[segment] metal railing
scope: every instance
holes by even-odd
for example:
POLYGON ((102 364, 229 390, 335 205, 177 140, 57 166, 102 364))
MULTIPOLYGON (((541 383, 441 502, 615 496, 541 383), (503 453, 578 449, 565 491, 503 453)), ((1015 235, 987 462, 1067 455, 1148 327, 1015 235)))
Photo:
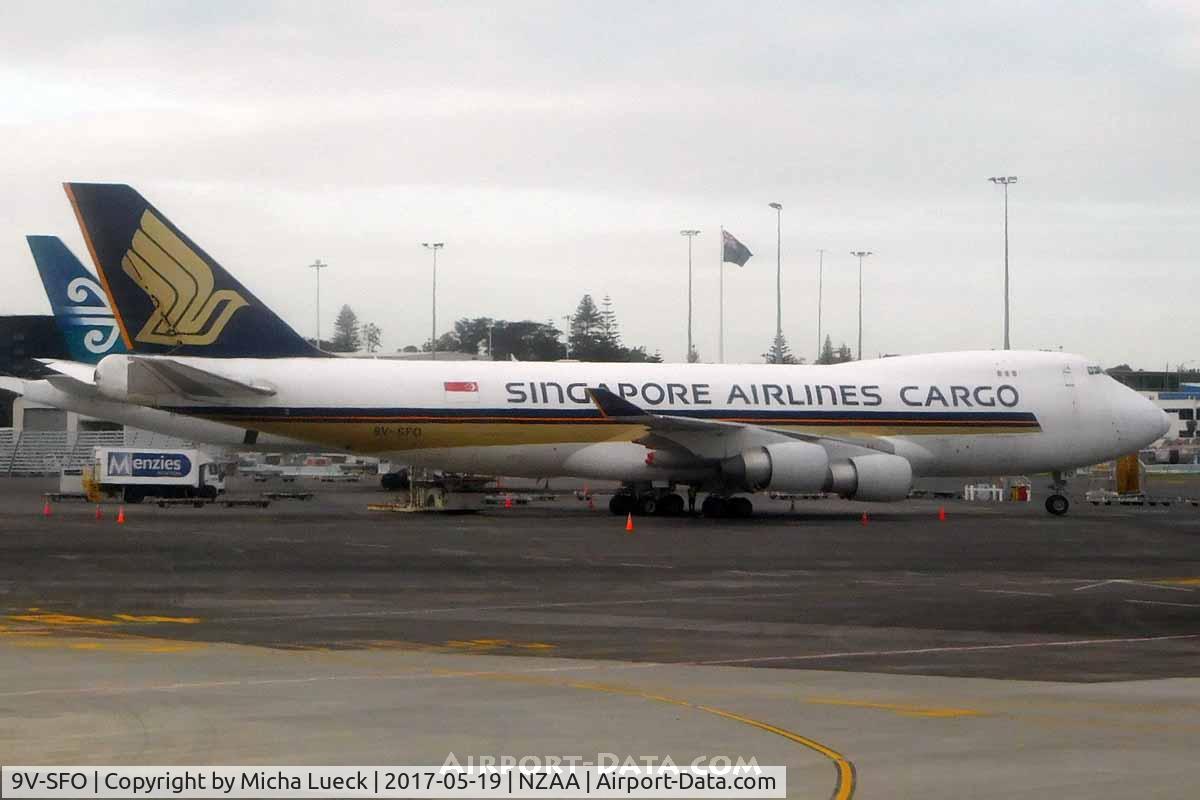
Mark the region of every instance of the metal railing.
POLYGON ((9 428, 0 428, 0 475, 57 475, 61 469, 81 467, 91 462, 95 447, 123 447, 127 446, 155 449, 177 448, 187 446, 181 439, 134 429, 95 431, 19 431, 9 428))
POLYGON ((173 450, 201 448, 216 461, 236 461, 236 451, 223 447, 203 445, 176 437, 127 426, 122 430, 40 431, 0 428, 0 477, 22 475, 57 475, 62 468, 75 468, 90 465, 95 447, 127 447, 148 450, 173 450))

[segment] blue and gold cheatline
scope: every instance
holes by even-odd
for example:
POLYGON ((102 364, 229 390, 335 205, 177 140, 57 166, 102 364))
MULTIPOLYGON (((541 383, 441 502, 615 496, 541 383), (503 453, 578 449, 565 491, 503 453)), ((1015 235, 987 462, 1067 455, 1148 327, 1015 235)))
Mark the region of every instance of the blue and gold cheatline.
MULTIPOLYGON (((465 446, 632 441, 644 435, 644 426, 624 420, 606 418, 595 408, 418 408, 246 407, 187 407, 186 412, 218 421, 269 432, 357 448, 367 452, 465 446)), ((674 416, 747 423, 781 429, 838 435, 857 434, 877 436, 970 434, 977 435, 1037 433, 1042 429, 1034 413, 1017 411, 871 411, 867 410, 706 408, 669 411, 674 416)))

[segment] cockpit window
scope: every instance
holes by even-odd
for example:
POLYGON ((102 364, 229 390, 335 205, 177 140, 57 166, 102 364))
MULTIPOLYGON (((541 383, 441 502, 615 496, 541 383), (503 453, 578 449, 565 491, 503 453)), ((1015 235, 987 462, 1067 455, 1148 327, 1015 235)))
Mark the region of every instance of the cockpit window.
POLYGON ((1087 375, 1097 375, 1102 374, 1102 370, 1100 366, 1096 365, 1088 365, 1087 370, 1087 375))

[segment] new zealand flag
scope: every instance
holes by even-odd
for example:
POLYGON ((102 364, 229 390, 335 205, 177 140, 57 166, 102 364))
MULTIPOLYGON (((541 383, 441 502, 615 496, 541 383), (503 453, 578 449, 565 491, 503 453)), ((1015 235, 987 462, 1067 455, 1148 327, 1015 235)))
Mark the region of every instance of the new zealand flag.
POLYGON ((743 267, 752 256, 751 251, 741 242, 735 237, 727 231, 722 230, 723 242, 723 254, 722 261, 734 263, 743 267))

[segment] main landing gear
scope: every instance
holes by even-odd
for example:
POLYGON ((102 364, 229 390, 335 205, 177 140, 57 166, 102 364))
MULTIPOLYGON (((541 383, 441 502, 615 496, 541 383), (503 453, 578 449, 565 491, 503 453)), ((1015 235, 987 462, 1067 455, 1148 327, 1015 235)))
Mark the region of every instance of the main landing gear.
MULTIPOLYGON (((671 489, 639 488, 626 486, 610 500, 609 509, 612 514, 622 516, 632 513, 639 516, 683 516, 694 510, 695 493, 689 490, 690 509, 682 496, 671 489)), ((701 505, 700 512, 706 518, 747 518, 753 515, 753 505, 749 498, 742 496, 724 496, 708 493, 701 505)))
POLYGON ((749 518, 753 513, 753 505, 749 498, 740 496, 724 497, 710 493, 705 499, 701 507, 701 512, 705 517, 714 518, 749 518))
POLYGON ((1053 481, 1051 488, 1053 492, 1045 501, 1045 508, 1051 514, 1057 516, 1065 515, 1069 509, 1070 504, 1068 499, 1063 493, 1067 485, 1065 480, 1060 472, 1056 471, 1052 473, 1053 481))
POLYGON ((611 514, 623 516, 630 513, 641 516, 681 516, 685 510, 685 502, 682 496, 671 491, 652 490, 642 492, 622 491, 614 495, 608 504, 611 514))

